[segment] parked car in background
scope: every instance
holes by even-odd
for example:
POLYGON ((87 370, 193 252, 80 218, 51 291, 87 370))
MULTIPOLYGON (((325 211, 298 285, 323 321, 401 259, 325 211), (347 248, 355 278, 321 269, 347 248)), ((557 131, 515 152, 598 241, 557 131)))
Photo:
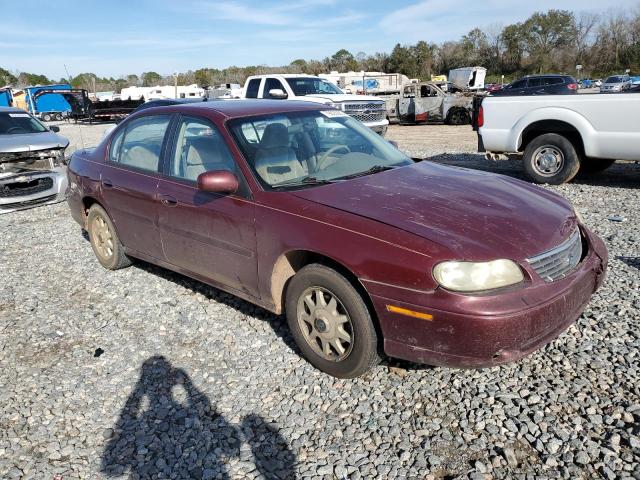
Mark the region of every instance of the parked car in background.
POLYGON ((615 75, 607 78, 603 83, 600 88, 600 93, 613 93, 622 92, 627 90, 631 88, 631 78, 627 75, 615 75))
POLYGON ((379 353, 423 363, 468 367, 491 366, 519 359, 554 339, 577 319, 604 278, 608 254, 602 241, 583 224, 569 202, 554 193, 512 178, 426 162, 415 162, 343 111, 308 102, 256 100, 185 104, 151 109, 134 114, 114 130, 96 149, 76 151, 69 162, 70 195, 68 201, 73 218, 86 230, 99 263, 109 269, 123 268, 137 257, 208 283, 278 314, 284 311, 292 334, 302 353, 314 366, 336 377, 356 377, 378 362, 379 353))
POLYGON ((594 79, 593 85, 594 87, 599 88, 602 86, 602 79, 596 79, 595 81, 594 79))
POLYGON ((394 95, 386 99, 387 115, 390 120, 397 120, 403 123, 438 122, 443 122, 450 125, 466 125, 470 123, 473 104, 473 97, 469 95, 447 93, 437 86, 430 83, 414 83, 404 86, 400 95, 394 95))
POLYGON ((487 84, 485 88, 489 93, 496 92, 502 90, 505 86, 505 85, 498 83, 490 83, 492 84, 487 84))
POLYGON ((605 170, 617 160, 640 160, 640 95, 631 93, 623 95, 587 95, 552 97, 540 96, 514 99, 490 96, 483 99, 477 116, 480 151, 486 151, 488 158, 497 159, 502 155, 522 156, 525 173, 532 180, 538 183, 559 184, 571 181, 580 170, 593 173, 605 170))
POLYGON ((365 95, 346 94, 338 87, 327 80, 315 76, 300 74, 268 74, 248 77, 244 87, 244 98, 255 99, 299 100, 328 105, 346 113, 381 135, 385 135, 389 122, 386 114, 385 101, 377 97, 365 95))
POLYGON ((593 80, 589 79, 582 79, 577 83, 579 84, 579 88, 584 89, 592 88, 594 83, 593 80))
POLYGON ((640 76, 632 76, 634 77, 630 77, 632 87, 635 86, 640 86, 640 76))
POLYGON ((565 95, 576 94, 578 90, 578 84, 573 76, 566 75, 559 75, 550 74, 546 75, 533 75, 524 77, 506 86, 501 90, 492 93, 493 96, 515 96, 538 95, 565 95))
POLYGON ((23 110, 12 107, 0 107, 0 214, 35 206, 54 203, 64 200, 68 183, 64 157, 64 152, 70 142, 58 133, 60 129, 56 126, 46 127, 37 119, 23 110))

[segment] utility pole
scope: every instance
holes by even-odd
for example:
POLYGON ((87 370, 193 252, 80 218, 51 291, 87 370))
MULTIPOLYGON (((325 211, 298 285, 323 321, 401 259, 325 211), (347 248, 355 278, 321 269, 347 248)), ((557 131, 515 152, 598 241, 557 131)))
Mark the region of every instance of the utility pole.
POLYGON ((174 72, 174 98, 177 99, 178 97, 178 73, 176 72, 174 72))

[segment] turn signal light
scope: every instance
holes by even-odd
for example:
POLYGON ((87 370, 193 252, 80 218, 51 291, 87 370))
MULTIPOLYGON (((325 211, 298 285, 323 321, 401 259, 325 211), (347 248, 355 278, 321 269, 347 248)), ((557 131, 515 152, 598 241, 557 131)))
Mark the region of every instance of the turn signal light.
POLYGON ((434 319, 433 315, 421 312, 414 311, 407 309, 391 305, 386 306, 387 311, 423 320, 430 321, 434 319))

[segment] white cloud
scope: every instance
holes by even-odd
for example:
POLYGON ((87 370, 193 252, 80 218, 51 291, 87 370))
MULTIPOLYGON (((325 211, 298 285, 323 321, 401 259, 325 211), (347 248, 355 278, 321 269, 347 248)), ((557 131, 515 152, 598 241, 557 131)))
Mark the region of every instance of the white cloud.
MULTIPOLYGON (((443 2, 439 0, 424 0, 396 10, 383 17, 379 24, 386 33, 394 36, 394 41, 409 42, 424 40, 439 42, 447 40, 456 40, 476 27, 483 27, 498 21, 505 24, 522 21, 536 11, 545 11, 551 9, 564 9, 578 12, 587 10, 602 9, 602 2, 598 0, 566 0, 562 2, 555 0, 538 0, 534 2, 517 3, 510 0, 459 0, 455 2, 443 2)), ((623 4, 636 5, 638 0, 619 0, 618 7, 623 4)))

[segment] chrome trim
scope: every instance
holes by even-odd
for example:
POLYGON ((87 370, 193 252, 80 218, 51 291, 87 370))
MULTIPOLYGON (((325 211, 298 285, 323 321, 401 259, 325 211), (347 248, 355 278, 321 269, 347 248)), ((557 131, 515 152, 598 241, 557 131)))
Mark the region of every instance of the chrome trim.
POLYGON ((527 261, 536 272, 545 282, 549 283, 565 277, 579 264, 582 257, 582 239, 579 229, 576 229, 567 240, 556 247, 535 256, 527 259, 527 261))

